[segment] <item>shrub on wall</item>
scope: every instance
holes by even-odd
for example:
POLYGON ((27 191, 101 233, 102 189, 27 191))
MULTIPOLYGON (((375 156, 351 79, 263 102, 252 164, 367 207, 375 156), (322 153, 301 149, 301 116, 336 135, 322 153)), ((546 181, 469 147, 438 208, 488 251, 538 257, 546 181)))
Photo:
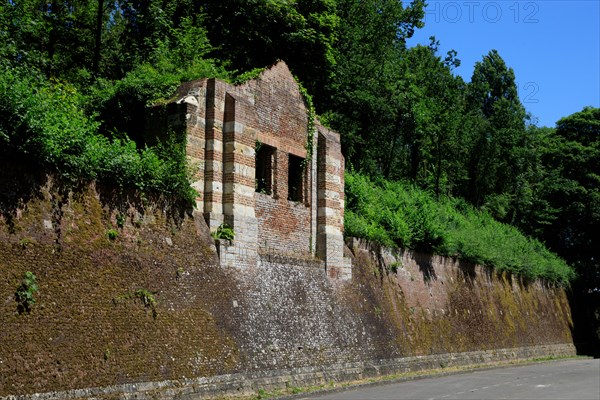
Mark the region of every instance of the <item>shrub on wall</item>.
POLYGON ((389 246, 406 248, 448 256, 458 257, 479 264, 492 266, 501 271, 506 271, 530 278, 543 278, 555 283, 566 284, 574 278, 574 271, 560 258, 551 252, 540 242, 525 236, 516 228, 496 221, 488 213, 476 210, 462 200, 449 198, 436 201, 432 195, 407 183, 382 180, 373 182, 366 177, 356 173, 346 173, 346 198, 345 227, 346 235, 364 238, 389 246))
POLYGON ((94 114, 89 115, 84 112, 87 99, 72 86, 56 81, 49 81, 31 69, 0 69, 0 155, 16 159, 25 157, 34 165, 50 172, 55 172, 68 181, 93 180, 125 187, 135 188, 142 191, 154 191, 173 195, 192 202, 196 194, 190 187, 183 145, 169 143, 151 148, 140 148, 124 134, 111 137, 99 134, 100 123, 94 114))
POLYGON ((23 279, 21 283, 17 288, 15 295, 15 300, 17 303, 17 310, 19 314, 30 313, 32 306, 36 304, 35 295, 39 290, 36 276, 32 272, 28 271, 24 273, 23 279))

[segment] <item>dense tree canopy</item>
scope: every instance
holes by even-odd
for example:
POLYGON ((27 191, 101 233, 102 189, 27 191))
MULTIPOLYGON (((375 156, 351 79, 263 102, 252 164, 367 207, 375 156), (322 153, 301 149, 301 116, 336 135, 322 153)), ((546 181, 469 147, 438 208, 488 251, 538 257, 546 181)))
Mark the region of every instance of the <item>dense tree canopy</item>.
POLYGON ((542 183, 547 189, 543 196, 555 213, 555 219, 543 229, 542 234, 549 245, 566 259, 575 265, 587 287, 591 289, 600 288, 600 244, 598 232, 600 225, 600 109, 587 107, 581 111, 559 120, 553 133, 544 144, 542 159, 546 172, 542 183))
POLYGON ((223 0, 152 0, 80 1, 5 0, 0 3, 0 142, 2 157, 34 156, 40 164, 74 179, 84 177, 190 196, 186 188, 185 160, 174 144, 147 149, 141 141, 145 106, 170 95, 181 81, 210 76, 233 80, 240 75, 283 59, 313 96, 320 119, 341 133, 348 168, 375 180, 408 181, 442 200, 449 198, 463 199, 502 222, 513 226, 545 243, 573 265, 589 287, 600 287, 596 232, 600 219, 599 166, 599 109, 590 107, 558 121, 556 128, 534 127, 518 97, 514 72, 494 49, 477 61, 470 83, 453 73, 460 61, 455 51, 440 56, 436 37, 426 46, 407 47, 406 40, 424 24, 424 1, 416 0, 409 3, 393 0, 223 0))

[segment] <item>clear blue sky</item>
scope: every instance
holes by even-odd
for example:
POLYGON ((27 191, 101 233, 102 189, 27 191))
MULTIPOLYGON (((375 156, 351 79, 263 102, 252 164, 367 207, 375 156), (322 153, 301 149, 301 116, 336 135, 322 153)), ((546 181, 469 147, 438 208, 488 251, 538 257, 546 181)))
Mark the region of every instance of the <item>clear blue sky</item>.
POLYGON ((461 1, 430 0, 426 9, 425 28, 416 31, 415 35, 408 41, 408 45, 429 44, 429 37, 433 35, 440 41, 440 55, 444 56, 449 49, 457 50, 462 65, 454 71, 468 82, 472 75, 474 64, 492 49, 496 49, 509 67, 514 69, 518 85, 520 98, 525 107, 538 121, 538 126, 554 126, 557 120, 580 110, 586 105, 600 107, 600 0, 476 1, 467 0, 461 1))

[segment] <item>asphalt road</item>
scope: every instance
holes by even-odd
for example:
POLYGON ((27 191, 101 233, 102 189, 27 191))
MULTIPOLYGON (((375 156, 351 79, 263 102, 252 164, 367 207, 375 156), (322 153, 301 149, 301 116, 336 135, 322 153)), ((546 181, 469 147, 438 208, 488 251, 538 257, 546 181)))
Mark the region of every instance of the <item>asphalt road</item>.
POLYGON ((553 361, 534 364, 477 371, 452 375, 365 387, 319 396, 306 396, 307 399, 338 399, 342 400, 359 399, 442 399, 479 399, 483 400, 508 399, 520 400, 529 399, 573 399, 582 400, 587 399, 600 400, 600 359, 573 359, 571 360, 553 361))

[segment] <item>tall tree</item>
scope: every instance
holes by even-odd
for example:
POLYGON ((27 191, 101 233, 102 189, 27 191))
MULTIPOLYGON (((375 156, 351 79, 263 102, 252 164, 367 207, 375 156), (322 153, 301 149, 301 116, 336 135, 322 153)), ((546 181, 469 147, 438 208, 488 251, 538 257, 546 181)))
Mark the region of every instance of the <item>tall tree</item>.
POLYGON ((413 123, 407 124, 400 134, 405 154, 400 151, 394 156, 407 159, 403 165, 399 163, 396 178, 409 178, 420 186, 431 190, 439 197, 442 193, 449 194, 464 174, 461 160, 466 156, 464 132, 461 128, 465 106, 464 97, 465 84, 461 78, 453 75, 452 68, 461 64, 454 51, 450 51, 444 60, 437 55, 439 43, 433 36, 429 46, 417 46, 408 50, 401 62, 403 66, 400 90, 404 98, 404 108, 409 110, 413 123))
POLYGON ((580 352, 600 356, 600 241, 598 240, 600 228, 600 108, 585 107, 583 110, 561 119, 557 122, 555 130, 551 130, 542 150, 542 159, 545 175, 541 183, 545 189, 541 196, 542 201, 550 205, 555 217, 551 224, 543 225, 538 233, 548 246, 575 267, 578 277, 573 284, 571 293, 574 327, 574 340, 580 352))
POLYGON ((332 71, 335 61, 333 55, 333 46, 339 24, 339 20, 335 12, 336 0, 283 1, 261 0, 209 0, 202 3, 202 12, 206 14, 209 40, 217 45, 215 56, 228 61, 231 69, 245 71, 270 65, 280 59, 286 61, 293 73, 297 75, 313 94, 318 88, 322 88, 332 71))
POLYGON ((548 174, 545 184, 553 189, 548 195, 548 200, 558 211, 557 220, 545 229, 544 238, 550 247, 574 264, 590 288, 600 288, 600 242, 597 234, 600 229, 600 109, 587 107, 581 111, 559 120, 556 126, 556 132, 547 145, 543 158, 548 174))
POLYGON ((407 7, 395 0, 339 0, 337 6, 337 14, 342 22, 335 48, 336 64, 332 78, 325 89, 317 93, 317 109, 333 127, 342 133, 342 145, 349 164, 371 174, 392 174, 390 154, 403 145, 398 139, 399 132, 413 124, 411 110, 405 107, 400 86, 403 68, 400 62, 406 49, 405 42, 422 23, 424 3, 416 0, 407 7))
POLYGON ((464 187, 461 194, 477 206, 485 206, 500 219, 506 217, 506 210, 512 208, 512 203, 518 195, 518 184, 523 178, 525 168, 522 149, 527 146, 526 121, 527 114, 519 99, 513 70, 507 66, 496 50, 491 50, 481 61, 476 63, 471 81, 468 86, 467 95, 472 141, 470 153, 468 185, 464 187))

